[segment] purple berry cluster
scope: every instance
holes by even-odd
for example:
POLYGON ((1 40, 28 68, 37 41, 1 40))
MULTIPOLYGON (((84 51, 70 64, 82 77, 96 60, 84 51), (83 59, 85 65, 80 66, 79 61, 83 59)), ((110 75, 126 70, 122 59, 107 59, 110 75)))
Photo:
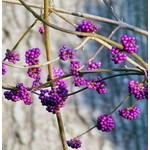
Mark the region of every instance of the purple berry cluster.
MULTIPOLYGON (((98 31, 99 30, 99 26, 95 25, 92 21, 83 20, 81 24, 80 23, 76 29, 76 31, 90 33, 94 33, 98 31)), ((81 38, 84 36, 79 36, 81 38)))
POLYGON ((39 78, 37 78, 33 81, 32 86, 32 88, 38 87, 38 86, 42 85, 42 83, 39 78))
POLYGON ((139 83, 139 82, 134 80, 130 80, 129 83, 129 93, 133 94, 135 98, 139 100, 143 99, 147 99, 148 97, 148 88, 147 87, 142 84, 144 83, 139 83))
POLYGON ((90 61, 87 63, 88 67, 87 70, 92 70, 99 69, 101 66, 101 62, 99 62, 90 61))
POLYGON ((40 30, 38 30, 41 35, 45 35, 45 28, 43 26, 38 29, 40 30))
POLYGON ((29 66, 36 65, 39 63, 39 59, 38 58, 41 54, 41 50, 38 48, 33 48, 27 51, 26 52, 25 56, 26 60, 26 62, 29 66))
POLYGON ((125 53, 120 49, 116 47, 112 47, 111 52, 111 58, 112 56, 111 60, 114 61, 115 64, 120 64, 125 61, 126 61, 127 57, 126 53, 125 53))
POLYGON ((6 65, 2 63, 2 75, 5 75, 7 71, 6 66, 6 65))
POLYGON ((27 72, 28 76, 34 79, 36 79, 36 80, 40 78, 40 74, 42 70, 41 68, 29 68, 27 72))
POLYGON ((64 45, 60 50, 60 55, 59 53, 60 59, 61 59, 65 61, 69 59, 74 59, 75 57, 75 50, 71 49, 68 49, 67 46, 64 45))
MULTIPOLYGON (((64 71, 62 69, 55 67, 53 67, 54 78, 58 78, 63 76, 64 75, 65 75, 64 71)), ((53 84, 58 87, 67 88, 68 84, 67 86, 67 82, 61 79, 57 81, 53 84)), ((50 81, 49 74, 47 77, 47 81, 50 81)))
POLYGON ((140 46, 136 45, 136 41, 134 37, 125 35, 121 37, 121 42, 124 47, 123 51, 124 51, 131 54, 134 53, 136 53, 139 47, 140 46))
POLYGON ((80 61, 71 61, 70 66, 71 70, 71 74, 75 76, 79 76, 79 71, 77 70, 81 68, 81 65, 80 61))
POLYGON ((15 64, 17 62, 15 61, 20 61, 20 57, 18 52, 16 51, 12 51, 12 52, 9 50, 7 50, 5 54, 6 55, 6 59, 10 62, 15 64))
POLYGON ((19 83, 21 84, 16 85, 16 89, 14 90, 6 91, 5 90, 4 95, 7 100, 12 100, 10 101, 16 102, 22 100, 23 100, 23 102, 27 105, 29 105, 33 103, 33 100, 31 96, 31 93, 28 88, 24 87, 23 83, 19 83))
POLYGON ((99 82, 96 81, 98 80, 93 80, 95 79, 91 80, 86 80, 86 84, 88 88, 88 89, 95 90, 99 87, 99 82))
MULTIPOLYGON (((25 55, 26 61, 26 63, 30 66, 34 65, 38 65, 39 64, 39 60, 38 58, 41 54, 41 50, 38 48, 33 48, 29 50, 28 50, 25 55)), ((41 76, 41 73, 42 69, 38 67, 39 68, 29 68, 27 72, 28 76, 34 79, 35 79, 32 84, 32 87, 35 87, 36 83, 37 85, 41 84, 40 80, 41 76)))
POLYGON ((70 139, 72 140, 68 140, 67 143, 69 147, 77 149, 80 148, 82 143, 81 140, 77 139, 70 139))
POLYGON ((87 79, 86 84, 88 88, 92 90, 96 90, 99 94, 106 94, 107 92, 107 90, 106 85, 107 85, 105 81, 100 81, 100 78, 96 78, 98 79, 88 80, 87 79))
POLYGON ((80 87, 86 85, 86 81, 84 77, 74 77, 73 80, 73 84, 78 87, 80 87))
POLYGON ((99 84, 99 85, 96 90, 99 94, 106 94, 107 92, 107 88, 106 87, 107 83, 103 80, 104 81, 100 81, 99 84))
POLYGON ((115 126, 115 122, 113 117, 111 115, 105 114, 106 115, 102 115, 98 117, 96 126, 98 130, 100 130, 104 132, 109 132, 113 130, 115 126))
POLYGON ((64 107, 65 103, 65 101, 67 98, 68 92, 67 88, 61 88, 60 87, 50 90, 41 90, 40 92, 39 99, 40 99, 43 106, 46 106, 46 110, 49 112, 53 112, 51 113, 56 114, 59 112, 60 108, 64 107))
POLYGON ((129 120, 133 120, 137 119, 137 118, 141 113, 140 109, 137 107, 128 107, 130 108, 122 109, 121 109, 118 111, 120 116, 124 118, 129 120))

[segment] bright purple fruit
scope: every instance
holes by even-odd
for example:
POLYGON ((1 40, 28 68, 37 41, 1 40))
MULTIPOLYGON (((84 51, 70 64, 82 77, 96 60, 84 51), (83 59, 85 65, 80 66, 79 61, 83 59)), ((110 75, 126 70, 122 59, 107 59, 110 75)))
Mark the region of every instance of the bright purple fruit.
POLYGON ((12 52, 9 50, 7 50, 6 54, 5 52, 6 58, 9 62, 11 62, 15 64, 17 62, 15 61, 20 61, 20 57, 18 52, 16 51, 12 51, 12 52))
POLYGON ((60 50, 60 55, 59 53, 60 59, 61 59, 65 61, 69 59, 74 59, 75 57, 75 50, 71 49, 68 49, 67 46, 63 46, 60 50))
POLYGON ((112 47, 111 53, 112 59, 111 57, 112 61, 114 61, 115 64, 120 64, 125 61, 126 61, 127 57, 127 55, 120 49, 116 47, 112 47))
POLYGON ((40 99, 43 106, 46 106, 46 110, 49 112, 53 112, 51 113, 56 114, 59 112, 60 108, 64 107, 65 103, 65 99, 66 100, 68 96, 68 92, 67 88, 66 88, 59 87, 51 90, 41 90, 40 92, 39 99, 40 99))
POLYGON ((45 30, 43 26, 38 29, 40 30, 38 30, 41 35, 44 35, 45 34, 45 30))
POLYGON ((104 132, 108 132, 112 131, 115 127, 115 123, 114 119, 111 115, 105 114, 106 115, 102 115, 98 117, 96 126, 98 129, 99 130, 103 131, 104 132))
POLYGON ((81 140, 77 139, 70 139, 72 140, 68 140, 67 143, 69 147, 77 149, 80 148, 82 143, 81 140))
POLYGON ((76 86, 80 87, 86 85, 86 79, 85 81, 84 77, 74 77, 73 80, 73 84, 76 86))
MULTIPOLYGON (((95 25, 92 21, 83 20, 81 24, 80 23, 76 29, 76 31, 89 33, 93 33, 99 30, 99 26, 95 25)), ((83 38, 83 36, 79 36, 77 37, 83 38)))
POLYGON ((134 120, 137 119, 137 118, 141 113, 140 109, 137 107, 128 107, 130 108, 121 109, 118 111, 120 116, 121 116, 126 119, 130 120, 134 120))
POLYGON ((23 83, 19 83, 21 84, 16 85, 16 89, 8 91, 6 91, 5 90, 4 95, 7 100, 12 100, 10 101, 16 102, 22 100, 23 100, 26 105, 29 105, 33 103, 33 99, 32 98, 31 93, 28 88, 24 87, 23 83))
POLYGON ((6 66, 6 65, 2 63, 2 75, 5 75, 7 71, 6 66))
POLYGON ((71 70, 71 74, 77 76, 79 76, 79 71, 77 70, 81 68, 81 65, 80 61, 71 61, 70 66, 71 70))
POLYGON ((126 52, 131 53, 129 54, 136 53, 139 48, 139 47, 136 43, 136 41, 134 37, 125 35, 121 37, 121 42, 124 47, 123 51, 124 50, 126 52))
POLYGON ((41 50, 38 48, 33 48, 27 51, 26 52, 25 56, 26 60, 26 62, 29 66, 36 65, 39 63, 38 57, 41 55, 41 50))
POLYGON ((148 90, 147 86, 144 86, 143 83, 139 83, 139 82, 134 80, 130 80, 129 83, 129 93, 133 94, 135 98, 140 100, 143 99, 147 99, 148 97, 148 90))
POLYGON ((98 69, 101 67, 101 62, 88 61, 90 62, 87 63, 88 67, 87 70, 91 70, 98 69))

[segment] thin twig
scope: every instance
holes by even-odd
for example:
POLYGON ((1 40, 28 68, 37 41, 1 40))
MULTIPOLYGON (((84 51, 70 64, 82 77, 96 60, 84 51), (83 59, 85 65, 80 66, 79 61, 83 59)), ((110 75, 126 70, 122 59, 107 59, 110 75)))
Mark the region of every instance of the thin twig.
MULTIPOLYGON (((98 16, 85 13, 77 12, 73 11, 60 8, 56 7, 51 7, 48 9, 52 9, 57 12, 66 14, 70 15, 74 15, 75 16, 84 18, 88 19, 102 22, 112 24, 117 26, 121 25, 123 28, 128 29, 135 32, 142 34, 146 36, 148 36, 148 32, 139 28, 128 24, 122 21, 114 21, 114 20, 103 17, 98 16)), ((2 0, 3 2, 12 4, 21 5, 22 5, 19 1, 15 0, 2 0)), ((25 3, 29 6, 35 8, 41 9, 41 7, 42 6, 38 5, 31 3, 25 3)))
MULTIPOLYGON (((105 80, 110 79, 116 77, 122 76, 133 75, 143 75, 143 73, 125 73, 121 74, 117 74, 103 78, 99 80, 99 82, 105 80)), ((69 96, 74 95, 81 92, 82 91, 87 90, 85 89, 89 89, 87 87, 83 88, 74 92, 73 92, 67 95, 69 96)))
MULTIPOLYGON (((35 24, 37 23, 38 19, 36 19, 31 25, 23 34, 17 42, 12 49, 12 50, 9 51, 11 52, 15 51, 18 46, 26 36, 30 31, 35 24)), ((3 63, 6 59, 6 56, 3 60, 3 63)))
POLYGON ((114 110, 109 114, 111 115, 113 113, 123 104, 130 98, 132 94, 129 94, 128 96, 123 99, 124 100, 120 102, 119 105, 116 106, 114 110))
MULTIPOLYGON (((104 47, 104 45, 102 45, 98 50, 88 61, 91 61, 95 59, 97 55, 101 52, 104 47)), ((120 26, 119 26, 115 28, 108 37, 110 39, 120 28, 120 26)))
MULTIPOLYGON (((102 42, 102 40, 108 43, 121 49, 125 48, 123 47, 124 46, 114 41, 110 40, 110 39, 98 34, 94 33, 90 33, 78 32, 65 29, 52 24, 42 18, 26 4, 23 0, 19 0, 25 8, 31 12, 34 16, 48 26, 49 26, 57 30, 71 34, 74 34, 79 36, 83 36, 95 38, 100 39, 102 42)), ((141 58, 136 54, 133 55, 137 57, 136 58, 147 70, 148 66, 147 63, 141 58)))
POLYGON ((76 28, 78 25, 74 23, 73 23, 68 19, 55 11, 51 9, 51 10, 54 14, 58 16, 70 24, 74 27, 76 28))
POLYGON ((84 135, 92 130, 97 126, 95 125, 89 129, 81 134, 75 137, 74 139, 77 139, 84 135))
POLYGON ((113 68, 115 69, 112 68, 110 69, 105 69, 91 70, 83 71, 79 71, 81 75, 93 73, 100 73, 113 72, 129 72, 133 71, 136 72, 141 73, 141 70, 133 68, 125 69, 119 69, 113 68))

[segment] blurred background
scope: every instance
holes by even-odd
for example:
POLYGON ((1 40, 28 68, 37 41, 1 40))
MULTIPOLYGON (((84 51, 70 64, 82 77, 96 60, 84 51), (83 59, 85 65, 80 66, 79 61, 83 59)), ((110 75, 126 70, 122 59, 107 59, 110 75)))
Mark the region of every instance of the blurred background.
MULTIPOLYGON (((57 125, 56 116, 47 112, 38 99, 38 97, 34 95, 34 104, 30 106, 26 106, 21 102, 14 103, 3 98, 3 139, 3 150, 61 150, 61 142, 59 138, 58 126, 57 125)), ((100 95, 94 91, 85 90, 85 91, 76 95, 69 97, 66 103, 65 108, 61 110, 65 128, 67 139, 73 138, 94 125, 98 116, 113 110, 128 93, 128 81, 131 79, 136 79, 142 82, 142 78, 137 76, 129 76, 127 77, 120 77, 108 80, 108 94, 104 95, 100 95)), ((95 129, 82 137, 83 144, 81 150, 145 150, 148 144, 147 137, 147 118, 148 120, 147 103, 145 99, 136 104, 141 108, 142 114, 136 121, 130 121, 123 119, 116 113, 113 114, 116 121, 116 128, 110 133, 103 133, 95 129)), ((3 21, 2 39, 3 49, 3 57, 4 59, 6 49, 10 49, 15 45, 19 38, 36 19, 23 7, 6 3, 3 3, 2 9, 3 21)), ((109 0, 110 4, 114 7, 116 14, 127 23, 141 28, 147 31, 147 23, 148 19, 147 14, 147 0, 109 0)), ((59 0, 54 0, 55 6, 70 10, 78 11, 108 18, 115 19, 110 12, 102 0, 76 0, 72 1, 68 0, 63 1, 59 0)), ((45 62, 46 58, 43 38, 38 31, 39 27, 43 25, 39 21, 18 47, 17 49, 22 59, 16 64, 20 65, 25 64, 24 56, 26 51, 32 48, 39 47, 42 51, 41 62, 45 62)), ((58 51, 64 44, 71 48, 75 48, 80 44, 82 40, 75 36, 51 29, 51 40, 54 58, 58 57, 58 51)), ((15 86, 16 82, 22 82, 27 86, 31 86, 33 80, 27 77, 26 69, 20 69, 7 67, 8 71, 4 77, 3 75, 3 82, 15 86)), ((111 38, 119 43, 121 35, 126 34, 131 36, 135 36, 140 47, 138 53, 144 60, 148 61, 147 41, 147 37, 125 29, 121 29, 111 38)), ((84 47, 85 51, 78 52, 78 59, 84 62, 98 50, 101 45, 93 41, 89 41, 84 47)), ((115 67, 119 69, 120 65, 114 65, 110 60, 109 52, 104 48, 95 60, 103 62, 102 68, 110 68, 115 67)), ((97 25, 101 26, 100 34, 107 37, 116 26, 94 21, 97 25)), ((52 23, 73 30, 74 28, 58 17, 52 14, 52 23)), ((55 66, 63 68, 67 73, 68 69, 68 64, 61 61, 54 63, 55 66)), ((81 23, 82 18, 76 17, 69 15, 63 15, 77 24, 81 23)), ((45 82, 47 77, 47 68, 44 66, 42 76, 42 82, 45 82)), ((40 0, 29 0, 25 2, 34 3, 38 5, 43 5, 40 0)), ((71 80, 69 80, 70 84, 70 92, 78 89, 71 84, 71 80)), ((124 106, 130 106, 132 99, 124 106)), ((38 13, 40 14, 40 9, 33 9, 38 13)), ((102 78, 107 76, 110 74, 102 74, 102 78)))

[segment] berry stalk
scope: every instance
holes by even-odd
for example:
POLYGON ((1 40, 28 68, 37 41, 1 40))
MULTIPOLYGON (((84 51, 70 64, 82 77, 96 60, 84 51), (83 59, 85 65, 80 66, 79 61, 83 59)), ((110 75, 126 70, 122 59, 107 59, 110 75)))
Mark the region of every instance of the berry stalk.
MULTIPOLYGON (((47 57, 47 61, 53 60, 52 59, 52 53, 50 41, 49 27, 45 24, 44 23, 45 33, 45 44, 47 57)), ((57 116, 57 120, 60 132, 60 135, 63 147, 64 150, 68 150, 68 145, 67 147, 65 132, 64 130, 62 118, 60 112, 56 114, 57 116)), ((50 1, 48 0, 44 0, 44 19, 47 21, 49 21, 49 11, 50 1)), ((53 69, 52 64, 49 64, 48 67, 50 81, 52 79, 54 79, 53 69)), ((53 84, 52 87, 53 89, 53 84)))
POLYGON ((121 102, 110 114, 111 115, 113 113, 123 104, 130 98, 132 94, 129 94, 128 96, 124 98, 121 102))

